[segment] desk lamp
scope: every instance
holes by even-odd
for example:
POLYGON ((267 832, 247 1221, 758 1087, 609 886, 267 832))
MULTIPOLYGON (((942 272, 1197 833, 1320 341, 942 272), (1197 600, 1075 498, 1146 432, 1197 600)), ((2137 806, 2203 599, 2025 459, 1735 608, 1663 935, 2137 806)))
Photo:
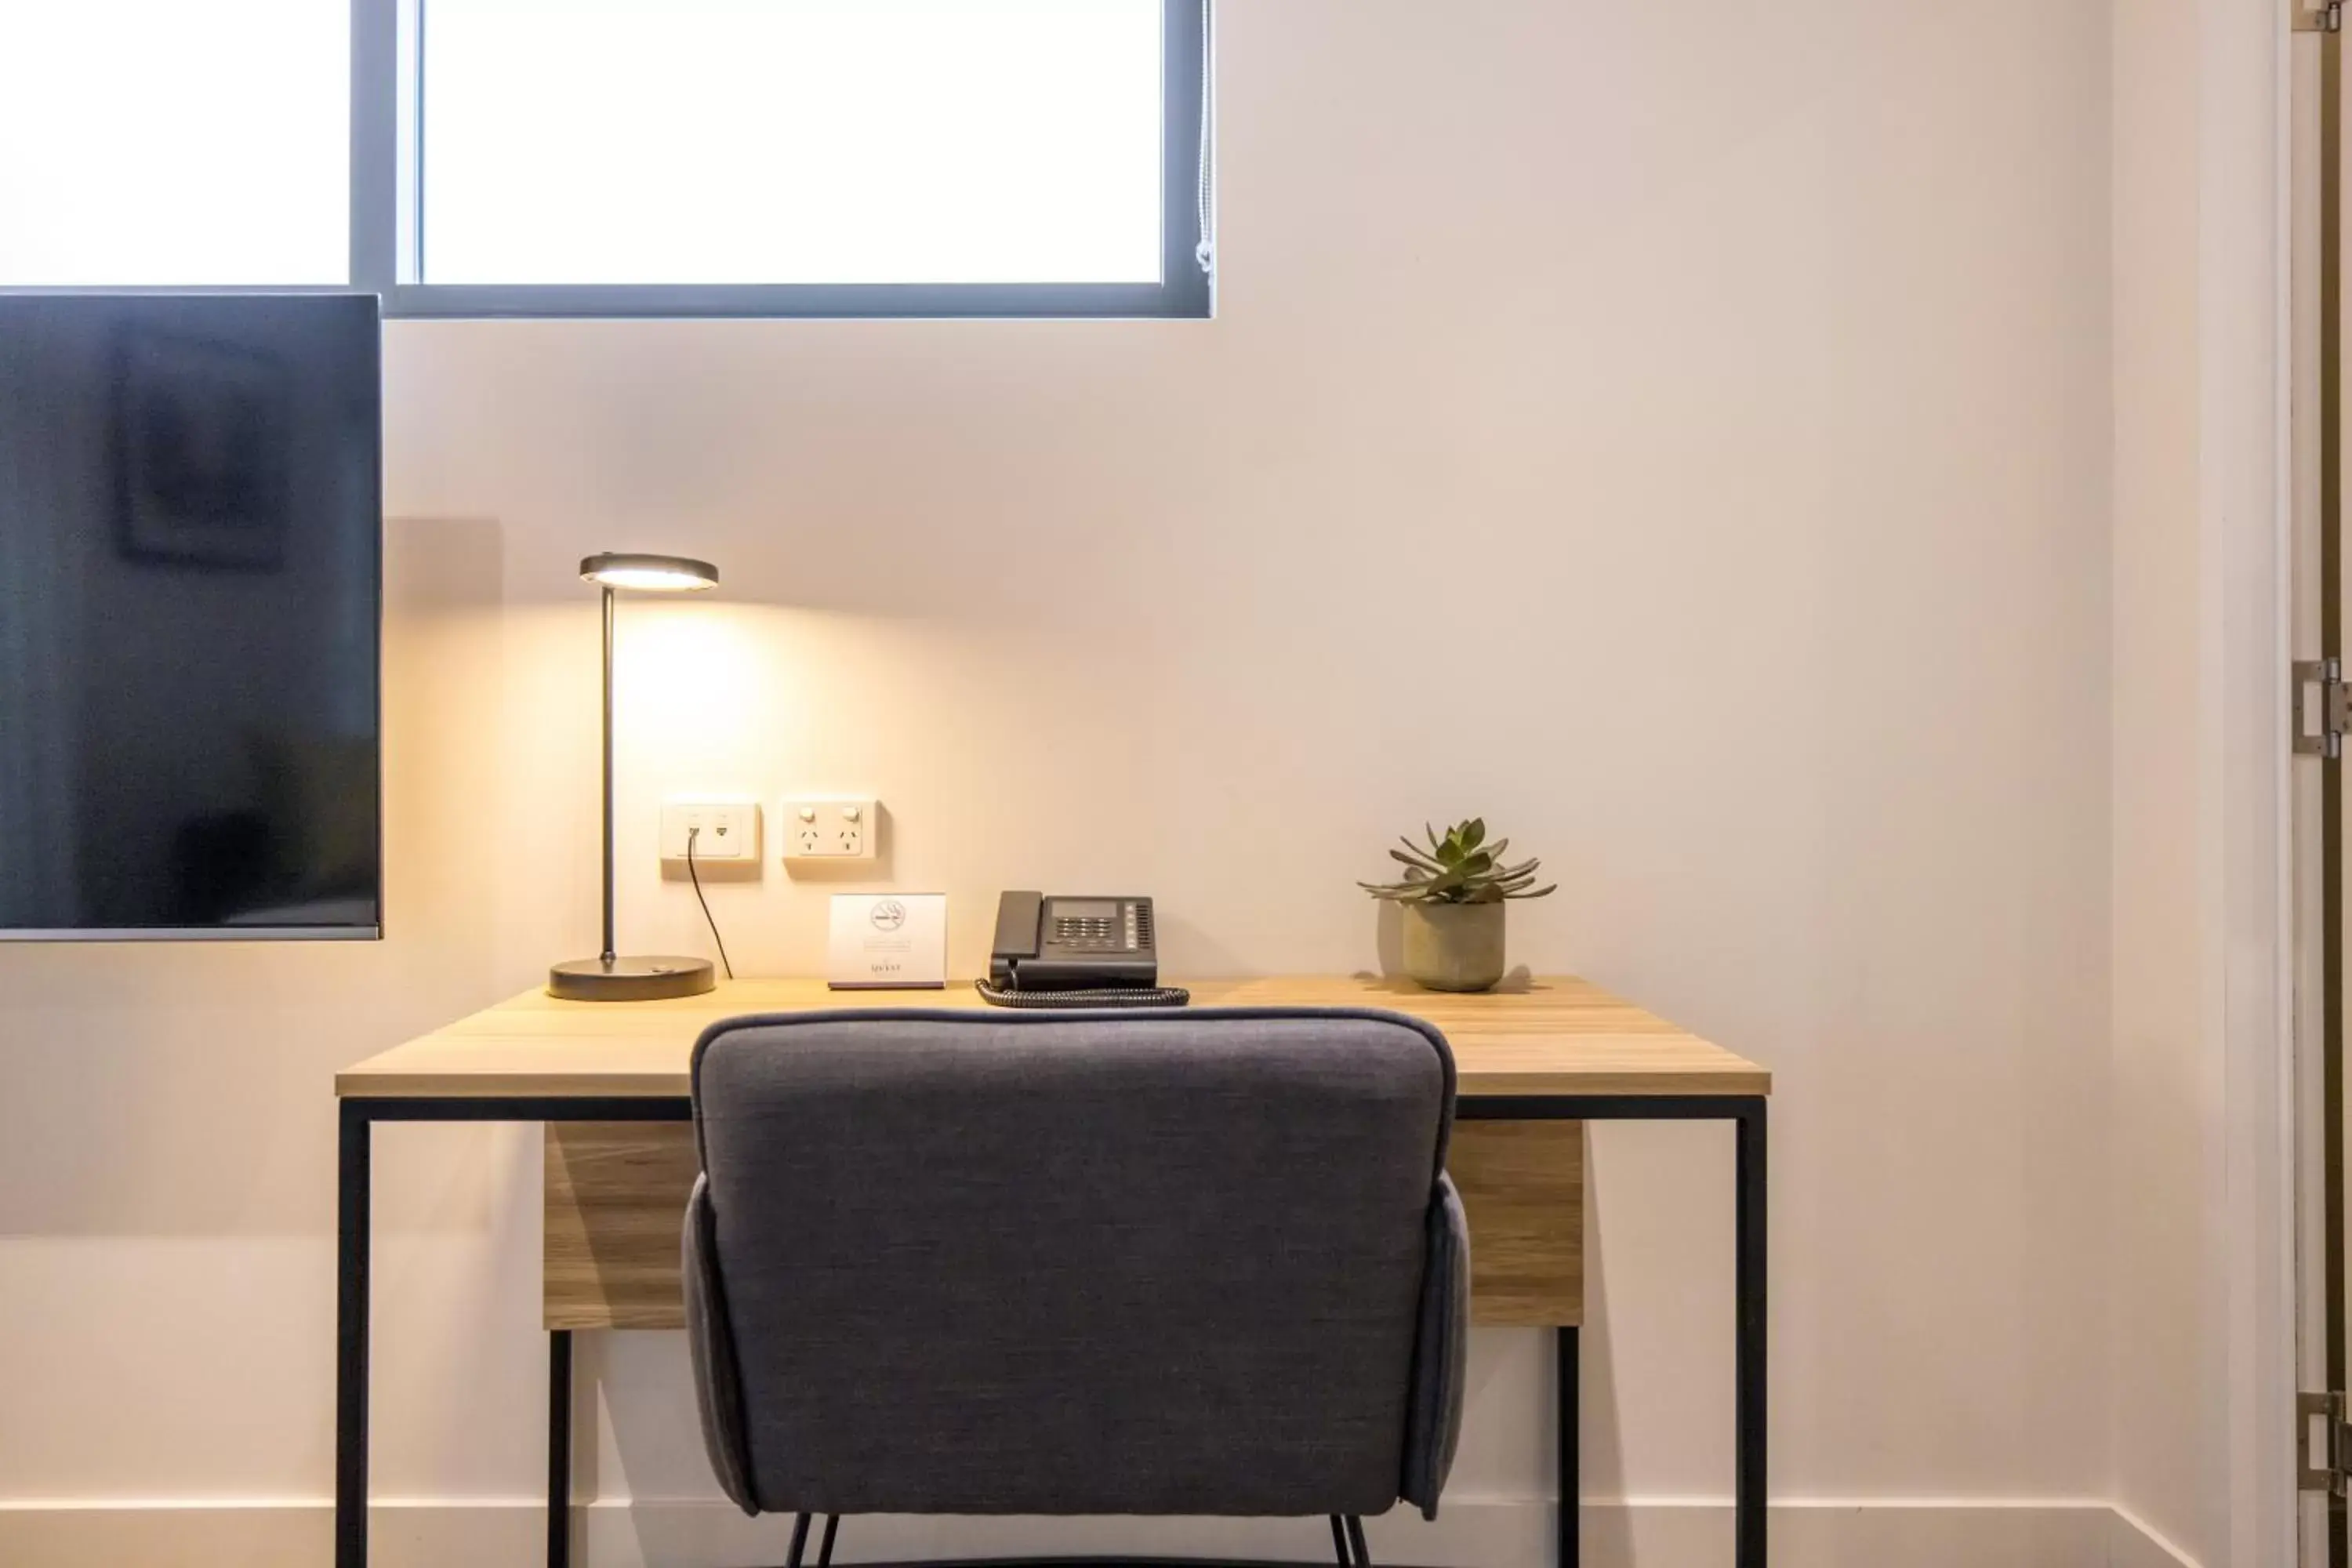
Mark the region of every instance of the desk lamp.
POLYGON ((603 597, 603 948, 599 958, 564 962, 551 967, 547 990, 551 996, 576 1001, 632 1001, 690 996, 712 991, 716 984, 712 963, 697 956, 616 956, 614 928, 614 640, 616 591, 673 593, 706 590, 717 586, 718 572, 712 564, 693 559, 654 554, 604 552, 581 562, 582 579, 600 585, 603 597))

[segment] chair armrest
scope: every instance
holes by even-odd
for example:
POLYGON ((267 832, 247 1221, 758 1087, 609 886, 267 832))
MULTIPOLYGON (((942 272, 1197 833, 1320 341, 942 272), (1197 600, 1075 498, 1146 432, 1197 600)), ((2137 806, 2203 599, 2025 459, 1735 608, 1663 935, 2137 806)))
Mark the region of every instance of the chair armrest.
POLYGON ((1429 1208, 1427 1254, 1418 1326, 1403 1468, 1399 1495, 1433 1520, 1457 1449, 1464 1409, 1470 1277, 1469 1237, 1465 1213, 1450 1176, 1441 1172, 1429 1208))
POLYGON ((737 1358, 716 1260, 707 1176, 698 1173, 682 1226, 682 1281, 699 1421, 709 1461, 725 1494, 749 1516, 761 1512, 753 1492, 737 1358))

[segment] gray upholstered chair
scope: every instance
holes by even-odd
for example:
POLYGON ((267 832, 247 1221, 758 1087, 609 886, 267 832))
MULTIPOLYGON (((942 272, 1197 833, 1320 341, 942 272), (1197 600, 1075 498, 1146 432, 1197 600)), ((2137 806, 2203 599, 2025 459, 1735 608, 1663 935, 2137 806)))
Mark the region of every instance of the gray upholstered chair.
POLYGON ((819 1562, 827 1561, 840 1515, 864 1514, 1328 1516, 1339 1563, 1366 1563, 1360 1518, 1405 1500, 1433 1515, 1459 1434, 1468 1266, 1463 1212, 1444 1171, 1455 1079, 1445 1039, 1418 1020, 1353 1011, 1195 1010, 1113 1016, 877 1011, 748 1017, 715 1025, 697 1045, 691 1087, 701 1165, 683 1233, 688 1309, 704 1436, 720 1485, 745 1511, 797 1513, 792 1561, 800 1563, 813 1515, 828 1515, 819 1562))

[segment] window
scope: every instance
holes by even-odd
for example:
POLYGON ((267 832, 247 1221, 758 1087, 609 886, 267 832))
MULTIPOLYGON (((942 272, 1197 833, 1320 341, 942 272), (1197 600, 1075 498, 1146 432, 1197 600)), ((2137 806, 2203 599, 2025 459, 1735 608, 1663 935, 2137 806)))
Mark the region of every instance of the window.
POLYGON ((1207 315, 1206 0, 0 0, 0 286, 359 286, 383 293, 388 314, 1207 315))
POLYGON ((344 282, 350 270, 349 8, 331 0, 0 0, 0 286, 320 285, 344 282))
POLYGON ((1160 265, 1160 22, 1158 0, 1037 0, 992 5, 922 0, 823 0, 747 5, 737 0, 434 0, 425 44, 423 278, 454 283, 772 283, 1157 282, 1160 265))

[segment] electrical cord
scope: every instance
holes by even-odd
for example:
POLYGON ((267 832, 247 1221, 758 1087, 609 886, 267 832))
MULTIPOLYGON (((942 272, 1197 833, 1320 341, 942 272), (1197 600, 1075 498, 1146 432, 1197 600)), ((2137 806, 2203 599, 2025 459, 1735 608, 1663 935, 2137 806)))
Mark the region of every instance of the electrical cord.
POLYGON ((718 949, 721 965, 727 978, 731 981, 735 978, 723 942, 699 881, 695 852, 699 827, 689 827, 687 847, 687 859, 690 879, 718 949))
POLYGON ((986 980, 975 980, 974 986, 984 1000, 994 1005, 1017 1009, 1042 1010, 1077 1010, 1114 1008, 1181 1007, 1190 1004, 1190 993, 1181 987, 1107 987, 1072 990, 1024 991, 1016 988, 1000 989, 986 980))
POLYGON ((1213 26, 1213 0, 1203 0, 1202 14, 1202 68, 1201 119, 1196 189, 1199 241, 1195 258, 1202 271, 1213 278, 1215 271, 1215 243, 1214 171, 1215 151, 1214 43, 1213 26))

